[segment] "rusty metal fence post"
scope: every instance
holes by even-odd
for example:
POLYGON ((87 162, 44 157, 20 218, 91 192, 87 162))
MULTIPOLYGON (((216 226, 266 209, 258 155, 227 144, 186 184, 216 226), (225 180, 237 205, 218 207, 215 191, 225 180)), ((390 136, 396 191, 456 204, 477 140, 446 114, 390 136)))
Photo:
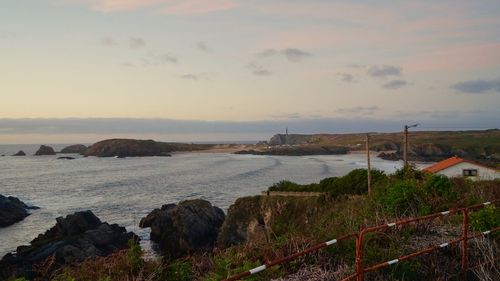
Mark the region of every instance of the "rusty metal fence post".
POLYGON ((463 214, 462 236, 462 240, 461 255, 462 255, 461 260, 461 266, 462 272, 464 276, 463 278, 466 278, 466 276, 468 268, 468 221, 468 215, 469 213, 467 208, 464 208, 462 212, 463 214))
POLYGON ((363 270, 364 272, 363 265, 363 260, 362 262, 363 256, 363 242, 364 230, 360 231, 358 236, 356 240, 356 249, 355 268, 356 280, 358 281, 362 281, 363 279, 363 270))

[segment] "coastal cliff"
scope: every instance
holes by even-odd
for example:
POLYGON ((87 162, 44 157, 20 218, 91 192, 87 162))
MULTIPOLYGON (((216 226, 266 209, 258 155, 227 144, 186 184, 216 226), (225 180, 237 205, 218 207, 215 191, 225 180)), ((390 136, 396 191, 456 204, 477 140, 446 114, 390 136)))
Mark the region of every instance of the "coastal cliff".
POLYGON ((323 197, 299 197, 277 196, 254 196, 240 198, 229 208, 228 213, 219 233, 218 240, 218 246, 224 248, 245 243, 254 244, 256 243, 269 242, 271 236, 284 234, 290 228, 296 228, 306 229, 315 222, 310 220, 330 205, 323 197))

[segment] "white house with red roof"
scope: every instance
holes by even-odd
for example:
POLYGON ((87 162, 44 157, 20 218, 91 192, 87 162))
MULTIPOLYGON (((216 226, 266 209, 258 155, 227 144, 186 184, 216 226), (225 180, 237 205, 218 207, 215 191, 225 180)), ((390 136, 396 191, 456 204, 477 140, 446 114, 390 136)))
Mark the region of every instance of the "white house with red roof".
POLYGON ((450 158, 446 159, 423 169, 424 173, 425 172, 436 174, 444 175, 448 177, 464 177, 469 178, 473 180, 487 180, 500 179, 500 170, 467 160, 455 156, 450 158))

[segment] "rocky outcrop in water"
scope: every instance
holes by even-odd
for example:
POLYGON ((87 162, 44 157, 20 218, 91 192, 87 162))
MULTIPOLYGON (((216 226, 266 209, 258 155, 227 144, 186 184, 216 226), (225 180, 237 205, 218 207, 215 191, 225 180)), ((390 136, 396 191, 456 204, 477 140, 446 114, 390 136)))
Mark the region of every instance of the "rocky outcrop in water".
POLYGON ((56 154, 53 148, 49 146, 41 145, 40 147, 35 154, 36 156, 49 155, 54 155, 56 154))
POLYGON ((63 157, 59 157, 56 159, 61 160, 73 160, 76 158, 67 156, 61 156, 63 157))
POLYGON ((177 143, 172 143, 158 142, 151 140, 118 139, 109 139, 94 144, 82 153, 83 155, 87 156, 110 157, 118 157, 122 158, 126 157, 149 156, 171 156, 171 153, 177 151, 194 151, 212 148, 214 145, 189 144, 177 143))
POLYGON ((165 205, 160 209, 155 209, 146 217, 141 220, 140 227, 151 227, 151 240, 158 243, 165 256, 171 258, 177 258, 193 252, 202 251, 211 251, 217 239, 218 232, 225 218, 225 216, 222 210, 212 205, 207 201, 199 199, 195 200, 188 200, 180 202, 178 205, 172 204, 165 205))
POLYGON ((36 266, 44 262, 48 259, 54 259, 49 268, 42 268, 49 272, 54 270, 63 265, 82 261, 88 258, 99 256, 106 256, 116 251, 128 248, 129 239, 138 239, 136 235, 130 232, 127 233, 126 229, 115 224, 104 223, 90 211, 83 211, 69 215, 64 218, 60 217, 56 219, 56 225, 43 234, 41 234, 31 242, 29 246, 21 246, 17 248, 16 254, 7 254, 0 262, 0 279, 12 276, 20 276, 32 279, 37 276, 36 266))
POLYGON ((0 227, 5 227, 13 224, 17 222, 22 221, 26 217, 30 215, 27 210, 32 209, 39 209, 36 207, 30 207, 28 206, 17 198, 12 196, 6 197, 0 194, 0 227))
POLYGON ((84 152, 88 147, 84 145, 80 144, 75 144, 77 145, 71 145, 64 148, 60 151, 60 153, 69 154, 79 154, 84 152))
POLYGON ((19 151, 15 154, 11 155, 14 156, 26 156, 26 153, 23 151, 21 150, 19 151))

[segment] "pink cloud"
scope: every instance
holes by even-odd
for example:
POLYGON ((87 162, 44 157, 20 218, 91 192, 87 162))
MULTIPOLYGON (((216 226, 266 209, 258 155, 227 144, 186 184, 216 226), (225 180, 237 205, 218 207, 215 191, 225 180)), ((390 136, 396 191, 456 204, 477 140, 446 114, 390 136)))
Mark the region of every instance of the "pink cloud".
POLYGON ((237 6, 236 0, 61 0, 65 3, 73 3, 83 5, 95 10, 106 12, 127 11, 131 11, 140 9, 151 8, 165 14, 172 14, 183 15, 200 14, 231 9, 237 6))
POLYGON ((330 1, 321 3, 295 2, 270 2, 253 8, 259 13, 266 14, 275 17, 288 17, 295 20, 301 18, 306 22, 310 19, 324 19, 333 20, 339 23, 328 26, 320 25, 315 23, 298 28, 286 30, 275 30, 271 35, 269 31, 262 37, 258 47, 263 46, 283 46, 291 45, 312 48, 347 47, 355 47, 370 46, 374 48, 385 48, 388 52, 403 47, 407 49, 426 49, 426 46, 447 46, 450 42, 458 40, 467 40, 484 36, 488 27, 500 24, 499 17, 468 17, 468 10, 472 9, 469 4, 462 4, 458 3, 452 7, 433 2, 432 5, 421 2, 406 2, 393 5, 371 5, 355 3, 342 3, 330 1), (414 11, 415 15, 409 17, 404 11, 414 11))
POLYGON ((416 56, 404 63, 404 68, 410 72, 432 71, 451 70, 455 70, 466 69, 470 70, 479 69, 500 65, 500 43, 492 43, 488 44, 484 44, 461 46, 454 46, 441 49, 418 56, 416 56))
POLYGON ((187 15, 192 14, 201 14, 231 9, 236 7, 237 3, 232 0, 183 0, 179 1, 169 1, 172 2, 178 2, 167 6, 162 10, 162 13, 171 14, 187 15))

